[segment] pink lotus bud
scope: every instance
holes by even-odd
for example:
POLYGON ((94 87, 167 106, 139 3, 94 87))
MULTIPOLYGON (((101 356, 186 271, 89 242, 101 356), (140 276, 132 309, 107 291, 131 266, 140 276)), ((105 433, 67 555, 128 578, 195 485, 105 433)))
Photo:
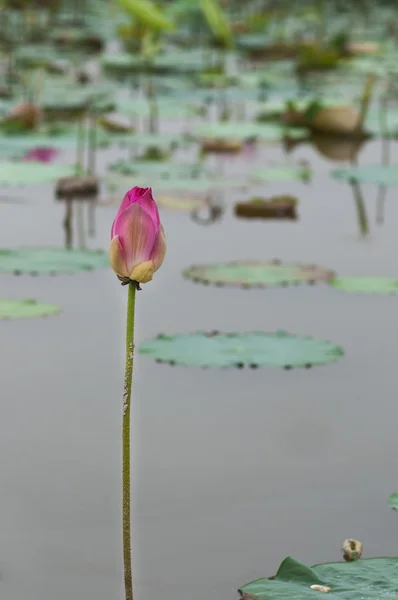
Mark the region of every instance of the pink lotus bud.
POLYGON ((124 284, 133 281, 138 283, 145 283, 152 280, 153 274, 162 264, 165 256, 166 248, 165 235, 160 220, 157 206, 153 197, 151 188, 134 187, 124 197, 111 229, 110 262, 112 268, 124 284))

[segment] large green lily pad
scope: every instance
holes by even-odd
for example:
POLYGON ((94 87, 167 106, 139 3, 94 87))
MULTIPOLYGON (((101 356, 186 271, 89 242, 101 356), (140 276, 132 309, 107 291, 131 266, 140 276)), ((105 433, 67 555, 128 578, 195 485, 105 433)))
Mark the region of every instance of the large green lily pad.
POLYGON ((324 592, 311 589, 312 585, 330 587, 330 597, 340 600, 390 600, 397 598, 398 580, 398 558, 394 557, 384 558, 373 558, 348 562, 326 563, 309 567, 291 557, 287 557, 280 566, 276 575, 268 579, 259 579, 243 586, 239 591, 242 598, 261 600, 303 600, 325 598, 324 592))
POLYGON ((345 277, 332 279, 329 283, 333 287, 347 292, 356 293, 370 294, 389 295, 398 293, 398 279, 378 277, 365 277, 345 277))
POLYGON ((50 275, 61 274, 67 274, 82 271, 90 271, 97 268, 106 268, 109 264, 108 254, 101 250, 82 250, 68 249, 57 247, 50 247, 36 248, 24 247, 14 250, 4 249, 0 249, 0 272, 8 273, 12 273, 16 275, 25 274, 37 275, 40 274, 50 275))
POLYGON ((53 164, 18 162, 7 161, 5 162, 0 162, 0 185, 7 186, 11 186, 39 184, 56 181, 60 178, 74 175, 75 167, 73 166, 58 164, 53 164))
POLYGON ((19 300, 14 300, 0 299, 0 319, 13 319, 11 320, 42 317, 57 314, 61 312, 61 308, 56 305, 40 303, 33 299, 19 300))
POLYGON ((335 277, 335 273, 331 270, 313 265, 289 264, 275 260, 271 262, 259 261, 242 261, 216 264, 194 265, 183 271, 183 276, 196 282, 206 284, 240 286, 245 288, 282 286, 329 281, 335 277))
POLYGON ((398 186, 398 166, 394 165, 364 165, 362 166, 350 166, 338 168, 331 171, 331 176, 336 179, 352 183, 350 182, 371 183, 376 185, 393 186, 398 186))
POLYGON ((223 334, 215 331, 208 333, 201 332, 183 335, 158 335, 155 339, 144 342, 140 347, 140 352, 149 356, 160 362, 195 367, 213 367, 217 368, 226 367, 277 367, 281 368, 308 367, 315 365, 321 365, 336 361, 344 354, 343 349, 327 341, 317 340, 310 337, 300 337, 281 331, 274 333, 255 332, 223 334))

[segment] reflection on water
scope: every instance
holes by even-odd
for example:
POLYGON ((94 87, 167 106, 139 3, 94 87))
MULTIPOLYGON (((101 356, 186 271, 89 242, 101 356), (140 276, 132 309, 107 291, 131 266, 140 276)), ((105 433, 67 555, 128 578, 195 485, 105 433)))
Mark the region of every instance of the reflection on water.
POLYGON ((365 143, 365 139, 346 139, 342 138, 317 135, 313 135, 311 141, 314 147, 320 155, 331 161, 342 162, 353 162, 358 158, 359 154, 365 143))
POLYGON ((65 205, 65 211, 63 221, 63 226, 65 237, 65 247, 69 249, 73 247, 75 232, 77 239, 77 247, 81 249, 86 248, 86 236, 85 213, 87 213, 87 235, 90 239, 95 237, 95 220, 96 200, 77 200, 65 199, 63 201, 65 205), (75 220, 72 218, 75 213, 75 220))
POLYGON ((353 180, 349 185, 351 186, 353 193, 356 209, 358 221, 360 232, 362 236, 367 236, 369 232, 369 227, 367 213, 363 196, 361 188, 359 183, 353 180))
MULTIPOLYGON (((390 140, 387 136, 389 131, 388 124, 388 108, 389 96, 392 91, 391 87, 392 83, 390 79, 386 84, 386 88, 380 99, 379 114, 380 129, 384 137, 381 139, 381 164, 384 166, 390 164, 390 140)), ((384 218, 385 203, 387 196, 388 186, 379 186, 376 203, 376 223, 379 225, 383 224, 384 218)))
POLYGON ((221 201, 220 197, 215 199, 214 195, 212 196, 208 196, 205 201, 205 205, 208 213, 204 215, 202 209, 196 209, 192 210, 190 214, 192 221, 198 224, 203 225, 209 225, 221 220, 225 211, 225 207, 221 201))

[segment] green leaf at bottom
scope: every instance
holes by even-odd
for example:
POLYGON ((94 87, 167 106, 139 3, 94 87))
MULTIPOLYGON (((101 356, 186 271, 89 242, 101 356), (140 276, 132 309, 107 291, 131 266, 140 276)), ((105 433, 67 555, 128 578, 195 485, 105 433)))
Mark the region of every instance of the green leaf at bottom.
POLYGON ((275 577, 256 580, 245 585, 239 590, 242 597, 248 595, 258 600, 304 600, 325 598, 325 593, 310 588, 313 585, 322 585, 330 588, 330 597, 339 600, 396 600, 398 596, 398 558, 374 558, 349 562, 327 563, 316 565, 310 568, 288 556, 282 563, 275 577))

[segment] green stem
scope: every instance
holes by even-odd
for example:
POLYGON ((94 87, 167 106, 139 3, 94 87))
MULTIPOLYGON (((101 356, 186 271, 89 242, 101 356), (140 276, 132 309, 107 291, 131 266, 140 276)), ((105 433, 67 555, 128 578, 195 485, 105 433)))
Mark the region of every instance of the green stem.
POLYGON ((126 327, 126 358, 124 388, 123 399, 123 456, 122 461, 123 485, 122 489, 123 533, 124 578, 125 584, 125 600, 133 600, 133 590, 131 560, 131 528, 130 515, 131 511, 130 504, 130 410, 132 379, 134 356, 134 326, 135 304, 135 285, 131 282, 128 286, 127 324, 126 327))

